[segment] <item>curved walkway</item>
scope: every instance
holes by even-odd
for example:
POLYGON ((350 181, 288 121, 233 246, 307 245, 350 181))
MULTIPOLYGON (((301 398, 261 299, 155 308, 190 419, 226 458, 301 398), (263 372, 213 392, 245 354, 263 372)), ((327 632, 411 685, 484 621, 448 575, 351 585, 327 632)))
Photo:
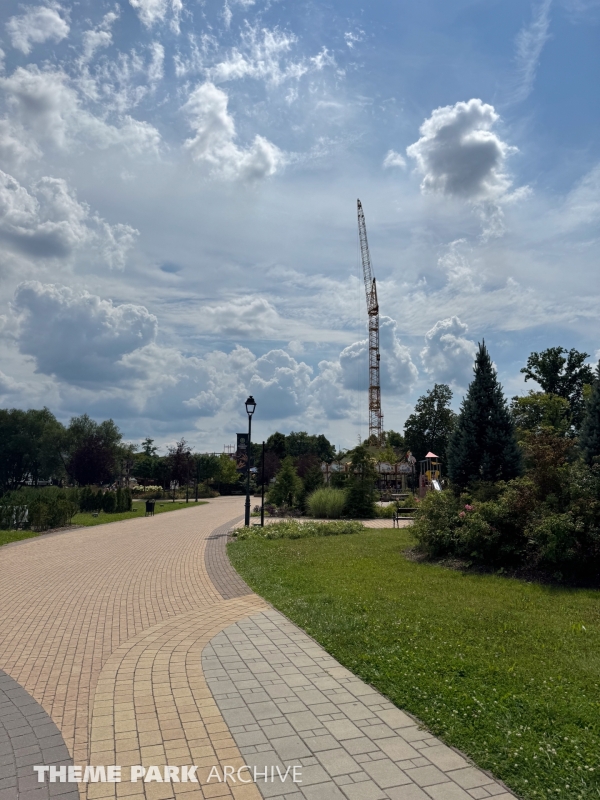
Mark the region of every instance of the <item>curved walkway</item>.
POLYGON ((55 796, 73 800, 76 784, 36 780, 34 765, 95 767, 87 777, 103 777, 99 767, 121 766, 121 782, 78 782, 80 798, 128 797, 162 800, 227 797, 239 800, 279 797, 301 800, 394 800, 469 800, 495 796, 500 800, 513 796, 502 786, 420 728, 419 724, 339 665, 311 639, 253 593, 230 566, 225 553, 226 533, 243 512, 243 498, 224 498, 177 512, 31 539, 0 549, 0 800, 42 800, 55 796), (131 781, 131 767, 143 764, 148 780, 131 781))

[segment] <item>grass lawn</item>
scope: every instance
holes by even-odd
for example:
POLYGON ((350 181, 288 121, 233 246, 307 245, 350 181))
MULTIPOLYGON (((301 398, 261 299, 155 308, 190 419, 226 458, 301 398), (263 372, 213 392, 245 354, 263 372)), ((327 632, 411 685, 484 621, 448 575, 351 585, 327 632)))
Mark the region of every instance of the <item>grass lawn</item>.
POLYGON ((40 534, 36 533, 38 532, 30 531, 0 530, 0 546, 16 541, 34 537, 40 534))
MULTIPOLYGON (((73 526, 92 526, 141 517, 145 515, 145 501, 133 501, 133 511, 114 514, 108 514, 101 511, 96 518, 90 513, 79 513, 74 516, 72 522, 73 526)), ((41 535, 37 532, 31 531, 0 530, 0 546, 16 541, 41 535)), ((207 504, 206 501, 202 501, 186 503, 173 503, 166 500, 156 502, 155 509, 155 514, 178 510, 207 504)))
POLYGON ((539 586, 495 576, 469 575, 435 566, 408 561, 401 553, 413 543, 409 531, 385 529, 344 536, 313 539, 248 540, 229 544, 230 560, 250 586, 321 643, 337 660, 400 706, 418 716, 432 732, 469 755, 480 766, 492 772, 523 798, 600 798, 600 592, 539 586))
MULTIPOLYGON (((72 524, 79 526, 91 526, 136 518, 145 515, 145 501, 133 501, 133 510, 129 512, 110 514, 100 512, 96 518, 90 513, 78 513, 73 517, 72 524)), ((202 501, 186 503, 176 502, 174 503, 168 500, 156 501, 155 508, 155 515, 158 514, 202 505, 207 504, 206 501, 202 501)))

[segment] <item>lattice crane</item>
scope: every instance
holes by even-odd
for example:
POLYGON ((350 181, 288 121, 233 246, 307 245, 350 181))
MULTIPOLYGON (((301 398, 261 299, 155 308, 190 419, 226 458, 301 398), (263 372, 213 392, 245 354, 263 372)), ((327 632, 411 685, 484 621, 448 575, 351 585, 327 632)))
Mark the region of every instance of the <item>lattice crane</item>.
POLYGON ((379 310, 375 278, 373 276, 367 236, 365 219, 361 201, 357 199, 358 226, 362 264, 366 295, 369 324, 369 440, 374 441, 379 445, 383 445, 383 415, 381 409, 380 369, 379 334, 379 310))

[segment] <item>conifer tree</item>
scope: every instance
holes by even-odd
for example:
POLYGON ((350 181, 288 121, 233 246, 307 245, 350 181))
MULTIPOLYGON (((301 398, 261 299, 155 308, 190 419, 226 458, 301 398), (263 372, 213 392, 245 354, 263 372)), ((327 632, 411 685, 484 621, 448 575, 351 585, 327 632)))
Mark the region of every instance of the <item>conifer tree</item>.
POLYGON ((450 479, 456 489, 465 489, 471 482, 509 480, 521 474, 521 457, 510 414, 487 349, 482 341, 476 356, 473 379, 463 401, 458 419, 448 447, 448 470, 450 479))
POLYGON ((591 466, 595 461, 600 460, 600 361, 596 369, 596 373, 589 399, 587 403, 586 409, 579 440, 579 446, 582 451, 585 461, 591 466))
POLYGON ((300 494, 303 486, 302 481, 297 474, 292 458, 288 456, 283 460, 281 468, 276 477, 275 482, 269 491, 269 501, 278 506, 286 505, 290 507, 294 505, 300 494))

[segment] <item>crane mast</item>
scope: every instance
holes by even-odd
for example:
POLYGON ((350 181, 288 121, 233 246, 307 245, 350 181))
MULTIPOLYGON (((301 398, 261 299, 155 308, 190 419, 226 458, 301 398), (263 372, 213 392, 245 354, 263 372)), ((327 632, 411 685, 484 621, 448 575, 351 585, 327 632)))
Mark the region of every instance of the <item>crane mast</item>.
POLYGON ((358 225, 361 256, 369 322, 368 326, 369 334, 369 440, 374 441, 379 445, 383 445, 383 415, 381 409, 380 371, 379 332, 379 310, 375 278, 373 276, 367 236, 365 219, 361 201, 357 199, 358 225))

